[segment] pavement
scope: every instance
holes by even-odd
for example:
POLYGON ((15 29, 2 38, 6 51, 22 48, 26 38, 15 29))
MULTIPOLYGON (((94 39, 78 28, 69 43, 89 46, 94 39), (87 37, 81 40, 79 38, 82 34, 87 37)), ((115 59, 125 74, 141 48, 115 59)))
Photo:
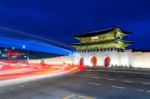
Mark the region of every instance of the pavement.
POLYGON ((75 73, 59 77, 51 78, 46 78, 39 80, 22 83, 14 85, 4 86, 0 87, 0 99, 150 99, 150 80, 149 76, 133 73, 116 72, 112 71, 113 72, 106 70, 87 70, 87 71, 75 73))

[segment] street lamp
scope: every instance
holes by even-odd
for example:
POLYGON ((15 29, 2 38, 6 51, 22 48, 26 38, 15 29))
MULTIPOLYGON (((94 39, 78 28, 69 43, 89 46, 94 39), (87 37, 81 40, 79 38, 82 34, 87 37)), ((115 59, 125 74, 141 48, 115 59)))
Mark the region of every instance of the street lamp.
POLYGON ((9 50, 6 48, 4 49, 7 57, 7 60, 9 60, 9 50))
POLYGON ((13 51, 15 48, 16 47, 12 47, 13 51))
POLYGON ((7 49, 3 49, 6 51, 7 51, 7 49))
MULTIPOLYGON (((29 49, 27 49, 28 53, 27 51, 28 58, 27 56, 27 63, 29 60, 29 49)), ((25 49, 26 47, 26 45, 22 45, 22 48, 25 49)))
POLYGON ((22 48, 25 49, 27 47, 24 45, 22 45, 22 48))

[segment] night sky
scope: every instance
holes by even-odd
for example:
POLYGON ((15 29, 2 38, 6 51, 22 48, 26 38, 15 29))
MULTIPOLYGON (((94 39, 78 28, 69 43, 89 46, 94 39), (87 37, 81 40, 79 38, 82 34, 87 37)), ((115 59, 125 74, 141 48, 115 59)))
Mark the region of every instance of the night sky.
POLYGON ((0 26, 10 28, 31 34, 40 36, 53 40, 67 44, 69 44, 79 42, 73 38, 73 35, 79 34, 87 32, 100 30, 102 29, 109 28, 113 26, 119 26, 126 31, 132 32, 133 33, 126 38, 126 39, 130 41, 134 41, 133 45, 129 48, 137 49, 141 49, 150 50, 150 0, 0 0, 0 26))

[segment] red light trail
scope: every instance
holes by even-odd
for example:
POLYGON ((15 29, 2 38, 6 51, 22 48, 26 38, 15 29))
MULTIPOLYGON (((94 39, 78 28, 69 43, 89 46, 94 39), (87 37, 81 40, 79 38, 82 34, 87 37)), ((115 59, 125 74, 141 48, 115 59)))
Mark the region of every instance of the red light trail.
POLYGON ((73 72, 86 70, 86 67, 85 66, 71 65, 57 65, 41 64, 33 64, 23 63, 11 61, 0 61, 0 67, 1 65, 0 74, 0 78, 1 82, 3 80, 7 80, 16 78, 29 77, 39 75, 49 74, 58 73, 66 71, 73 72))

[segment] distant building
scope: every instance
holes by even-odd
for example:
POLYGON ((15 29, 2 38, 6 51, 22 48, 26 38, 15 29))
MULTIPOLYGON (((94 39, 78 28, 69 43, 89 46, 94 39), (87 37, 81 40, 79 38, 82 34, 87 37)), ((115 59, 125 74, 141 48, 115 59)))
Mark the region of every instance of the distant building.
POLYGON ((52 54, 40 52, 28 50, 24 50, 15 48, 11 47, 13 48, 0 47, 0 60, 27 60, 28 58, 31 59, 36 59, 47 58, 53 57, 56 56, 54 57, 59 56, 61 55, 53 54, 52 54))

